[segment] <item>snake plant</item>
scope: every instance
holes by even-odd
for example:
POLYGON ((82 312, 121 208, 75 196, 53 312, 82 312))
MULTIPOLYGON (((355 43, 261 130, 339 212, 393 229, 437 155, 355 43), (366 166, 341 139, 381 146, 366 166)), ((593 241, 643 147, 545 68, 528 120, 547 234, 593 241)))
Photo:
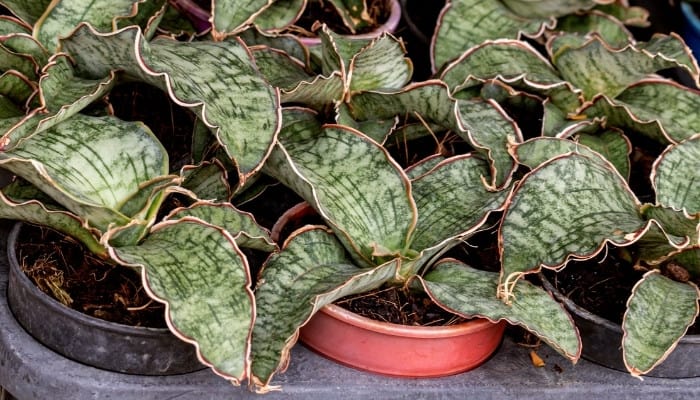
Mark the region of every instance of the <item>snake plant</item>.
MULTIPOLYGON (((494 321, 503 320, 529 328, 571 360, 578 360, 581 342, 568 314, 543 289, 528 283, 518 286, 518 300, 508 305, 497 299, 498 273, 481 270, 442 255, 480 230, 490 215, 501 211, 511 189, 508 178, 512 165, 496 164, 500 156, 489 157, 489 149, 519 132, 496 104, 484 102, 459 102, 448 94, 447 86, 437 81, 405 86, 411 71, 400 44, 388 34, 370 41, 350 41, 323 30, 321 70, 317 76, 296 62, 295 75, 282 65, 291 62, 287 56, 266 59, 274 68, 262 67, 281 88, 283 105, 283 127, 275 147, 262 170, 289 187, 315 208, 326 226, 307 226, 293 233, 264 265, 255 294, 257 315, 252 337, 251 380, 258 392, 272 390, 271 378, 286 367, 299 330, 321 307, 347 295, 367 292, 388 285, 423 291, 448 312, 465 317, 483 316, 494 321), (398 131, 399 117, 420 109, 425 116, 460 131, 479 150, 443 157, 433 156, 406 169, 400 166, 381 143, 398 131), (474 126, 489 128, 484 132, 472 132, 474 126), (336 78, 339 86, 327 84, 336 78)), ((281 55, 270 48, 259 48, 267 54, 281 55)))
POLYGON ((617 41, 597 30, 582 32, 573 31, 551 33, 542 52, 526 41, 509 39, 488 40, 469 48, 445 67, 440 76, 454 97, 488 99, 515 113, 533 113, 540 116, 540 130, 523 141, 510 139, 506 149, 523 173, 506 203, 499 231, 502 269, 498 295, 507 303, 518 296, 514 291, 523 276, 545 268, 559 270, 572 260, 591 259, 611 246, 628 248, 636 257, 633 264, 648 271, 632 291, 622 325, 624 332, 622 347, 627 368, 633 376, 647 373, 664 360, 698 315, 698 234, 700 230, 696 186, 699 119, 695 112, 700 100, 700 93, 656 73, 673 68, 698 83, 698 64, 679 36, 656 34, 647 42, 617 41), (654 160, 650 176, 637 177, 641 156, 654 160), (653 190, 649 193, 632 184, 632 179, 646 180, 653 190), (664 274, 669 268, 684 271, 681 278, 664 274))
POLYGON ((238 37, 219 42, 204 38, 182 42, 158 33, 161 21, 175 22, 168 2, 22 1, 2 0, 1 4, 14 15, 0 17, 2 64, 0 103, 0 166, 12 172, 17 178, 0 192, 0 216, 52 228, 83 243, 87 250, 108 261, 133 267, 142 273, 144 289, 155 299, 166 304, 168 326, 179 337, 196 345, 199 359, 237 383, 247 376, 250 338, 255 317, 255 304, 248 261, 241 248, 271 251, 277 247, 250 214, 237 210, 228 201, 228 192, 209 188, 211 181, 226 187, 226 172, 239 189, 255 176, 271 151, 280 127, 279 93, 259 74, 250 51, 238 37), (148 126, 138 121, 126 121, 112 115, 105 102, 116 86, 135 81, 162 90, 175 105, 196 115, 196 131, 209 136, 220 148, 219 158, 229 161, 229 171, 223 171, 218 160, 209 160, 177 170, 170 170, 169 155, 148 126), (188 207, 168 207, 167 199, 176 192, 189 199, 188 207), (208 180, 201 171, 213 171, 208 180))

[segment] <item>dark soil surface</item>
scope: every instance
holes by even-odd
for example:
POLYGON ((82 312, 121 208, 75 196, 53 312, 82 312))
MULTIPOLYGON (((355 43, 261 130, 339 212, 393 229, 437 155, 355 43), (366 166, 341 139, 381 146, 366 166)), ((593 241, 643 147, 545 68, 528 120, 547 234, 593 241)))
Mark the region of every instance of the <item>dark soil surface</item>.
POLYGON ((42 290, 65 305, 85 314, 108 321, 134 326, 166 328, 163 305, 150 299, 142 287, 139 273, 132 269, 109 263, 95 257, 81 245, 66 236, 50 230, 26 224, 19 235, 17 254, 25 274, 42 290))
MULTIPOLYGON (((600 257, 586 261, 570 262, 562 271, 555 273, 548 271, 544 273, 555 287, 575 303, 585 309, 614 323, 621 324, 626 308, 626 304, 634 286, 646 271, 633 268, 631 264, 625 261, 618 250, 614 249, 609 252, 607 259, 601 261, 600 257)), ((700 324, 696 323, 689 329, 688 334, 700 334, 700 324)))

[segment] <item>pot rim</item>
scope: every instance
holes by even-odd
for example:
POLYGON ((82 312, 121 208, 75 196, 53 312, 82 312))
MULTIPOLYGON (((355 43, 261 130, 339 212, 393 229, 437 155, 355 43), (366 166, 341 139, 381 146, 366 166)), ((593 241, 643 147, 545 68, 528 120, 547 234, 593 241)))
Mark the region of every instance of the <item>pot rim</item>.
MULTIPOLYGON (((358 39, 372 39, 380 35, 385 32, 393 33, 397 28, 401 18, 402 12, 400 4, 398 0, 389 0, 391 8, 390 9, 389 16, 386 22, 372 31, 366 33, 351 35, 340 35, 344 37, 350 37, 358 39)), ((321 44, 321 39, 317 37, 301 37, 297 38, 306 46, 316 46, 321 44)))
POLYGON ((105 320, 96 317, 95 318, 66 306, 49 295, 43 292, 29 279, 20 266, 18 260, 15 247, 18 239, 21 228, 28 223, 21 221, 17 221, 13 226, 8 237, 7 255, 10 270, 14 270, 21 284, 29 289, 30 293, 37 297, 42 298, 44 303, 53 311, 57 313, 66 313, 76 320, 83 324, 88 324, 98 328, 128 335, 150 336, 159 335, 170 332, 168 328, 160 328, 129 325, 105 320))
MULTIPOLYGON (((621 324, 617 324, 609 320, 599 316, 591 312, 580 306, 566 296, 556 288, 542 272, 538 274, 541 281, 546 290, 552 293, 553 296, 559 301, 564 304, 568 310, 579 317, 595 324, 601 325, 607 329, 618 333, 622 335, 623 331, 621 324)), ((696 334, 686 334, 680 339, 679 343, 692 344, 700 344, 700 335, 696 334)))
POLYGON ((445 326, 414 326, 404 325, 374 320, 360 315, 334 304, 327 304, 318 311, 332 318, 342 321, 351 325, 375 332, 399 337, 420 338, 444 338, 476 333, 483 330, 491 328, 495 324, 503 324, 504 321, 493 322, 488 319, 479 317, 458 324, 445 326))

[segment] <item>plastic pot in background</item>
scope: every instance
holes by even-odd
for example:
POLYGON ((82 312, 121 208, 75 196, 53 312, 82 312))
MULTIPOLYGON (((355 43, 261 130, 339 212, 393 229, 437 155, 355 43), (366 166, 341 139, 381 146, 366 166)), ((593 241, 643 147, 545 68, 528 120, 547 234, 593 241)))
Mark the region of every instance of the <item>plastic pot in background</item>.
POLYGON ((693 53, 696 57, 700 56, 700 19, 695 12, 691 3, 685 2, 681 2, 680 7, 683 18, 683 29, 682 36, 688 46, 692 49, 693 53))
MULTIPOLYGON (((594 314, 576 304, 557 289, 544 275, 539 275, 546 290, 550 291, 557 300, 563 303, 574 319, 575 323, 579 330, 583 342, 582 353, 583 358, 601 365, 620 371, 627 371, 623 361, 622 346, 623 331, 621 325, 610 321, 594 314)), ((657 366, 644 376, 667 378, 688 378, 700 376, 700 335, 686 335, 679 342, 673 351, 664 362, 657 366)))
POLYGON ((167 375, 191 372, 205 368, 196 357, 195 347, 178 339, 167 329, 129 326, 103 320, 84 314, 65 306, 40 290, 23 272, 17 260, 16 245, 23 223, 16 223, 10 233, 7 246, 9 266, 8 303, 15 317, 28 333, 47 347, 66 357, 84 364, 111 371, 143 375, 167 375))

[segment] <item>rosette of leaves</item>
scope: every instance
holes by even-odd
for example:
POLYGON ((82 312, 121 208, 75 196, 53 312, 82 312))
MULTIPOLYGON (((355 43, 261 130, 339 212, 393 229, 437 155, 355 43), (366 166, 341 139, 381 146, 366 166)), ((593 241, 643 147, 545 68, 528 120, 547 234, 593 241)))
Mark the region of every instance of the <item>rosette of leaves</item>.
POLYGON ((323 12, 333 12, 347 30, 352 34, 358 33, 364 29, 378 25, 377 19, 381 14, 381 9, 376 6, 377 1, 369 0, 328 0, 329 8, 323 8, 324 0, 256 0, 243 3, 239 2, 212 1, 210 5, 204 8, 191 0, 171 0, 172 4, 192 21, 201 33, 210 28, 213 38, 220 39, 233 35, 237 35, 254 25, 263 31, 278 33, 288 31, 294 32, 302 29, 294 26, 311 3, 323 12))
POLYGON ((623 324, 625 334, 622 346, 628 370, 635 375, 647 373, 665 358, 695 319, 698 307, 697 274, 698 217, 693 177, 697 167, 697 137, 700 121, 694 111, 700 99, 698 91, 654 74, 675 67, 698 81, 697 61, 677 35, 655 35, 647 42, 639 42, 596 31, 587 34, 559 33, 549 36, 543 54, 524 41, 505 39, 487 41, 469 49, 446 67, 441 76, 453 96, 459 98, 487 98, 498 103, 512 115, 532 114, 541 116, 542 121, 527 129, 533 137, 524 141, 511 141, 507 146, 519 169, 530 170, 519 181, 507 202, 499 233, 502 269, 498 294, 508 303, 515 295, 513 290, 524 275, 544 268, 558 270, 572 260, 590 259, 610 246, 630 248, 636 265, 649 271, 633 290, 623 324), (636 158, 656 158, 651 176, 656 201, 639 200, 648 193, 633 192, 631 182, 634 175, 640 164, 636 158), (688 272, 682 282, 675 281, 660 272, 671 268, 688 272), (655 148, 667 146, 663 154, 655 148))
POLYGON ((443 253, 472 235, 483 225, 490 214, 500 210, 510 190, 490 190, 482 178, 490 173, 489 163, 476 153, 431 158, 407 171, 403 170, 381 145, 354 128, 337 124, 322 124, 313 111, 301 108, 284 109, 284 124, 277 144, 263 170, 294 190, 315 208, 328 226, 306 226, 293 233, 285 242, 281 251, 273 254, 264 265, 259 284, 255 290, 257 313, 252 339, 252 380, 259 391, 268 391, 273 374, 284 369, 289 361, 289 352, 296 340, 299 328, 321 307, 347 295, 367 292, 385 285, 396 285, 426 292, 439 306, 454 314, 465 317, 482 316, 494 321, 503 320, 523 326, 537 334, 567 357, 575 361, 579 356, 580 345, 577 332, 565 311, 542 289, 527 283, 518 286, 518 300, 508 306, 496 298, 498 274, 477 269, 455 259, 440 259, 443 253))
POLYGON ((431 60, 434 71, 440 70, 446 63, 460 56, 463 52, 488 40, 505 39, 540 39, 551 31, 584 32, 596 31, 619 38, 621 32, 626 32, 625 25, 641 27, 648 25, 648 11, 639 7, 630 7, 626 0, 582 0, 578 1, 564 0, 448 0, 440 15, 431 44, 431 60))
POLYGON ((166 2, 1 1, 14 16, 0 18, 9 55, 3 75, 20 79, 3 79, 0 107, 0 166, 12 172, 17 178, 0 192, 0 217, 50 227, 84 244, 87 250, 108 261, 133 267, 142 273, 144 287, 151 297, 166 304, 166 322, 175 335, 195 345, 201 361, 235 384, 248 377, 251 332, 256 313, 248 262, 242 247, 271 252, 276 246, 251 215, 238 210, 227 202, 232 190, 224 178, 229 171, 238 178, 235 184, 238 189, 257 174, 272 148, 280 127, 279 93, 261 76, 247 47, 237 38, 216 42, 206 39, 184 41, 157 35, 159 23, 167 14, 166 2), (192 112, 197 118, 195 129, 215 140, 230 168, 224 171, 220 162, 200 159, 201 163, 175 171, 169 170, 169 156, 162 144, 144 123, 116 118, 105 105, 113 88, 122 83, 136 81, 162 90, 174 104, 192 112), (189 207, 172 209, 165 200, 175 192, 189 198, 189 207), (197 169, 214 173, 194 180, 191 172, 197 169), (211 191, 212 181, 219 189, 211 191))

